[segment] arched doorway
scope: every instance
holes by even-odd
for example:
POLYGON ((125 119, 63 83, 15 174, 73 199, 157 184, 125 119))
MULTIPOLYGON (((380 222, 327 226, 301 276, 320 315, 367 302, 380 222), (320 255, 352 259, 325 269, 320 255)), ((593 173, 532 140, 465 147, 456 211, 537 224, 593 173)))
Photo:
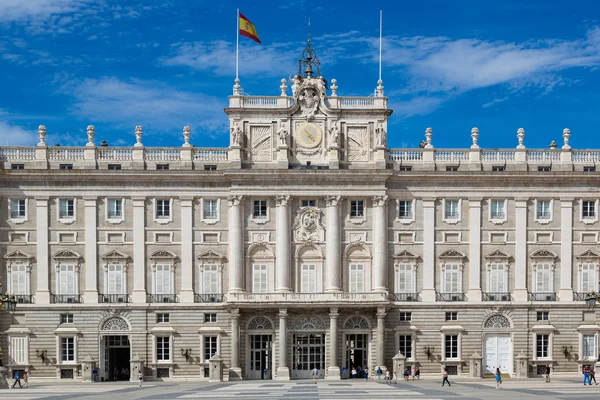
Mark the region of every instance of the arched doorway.
POLYGON ((273 324, 268 318, 260 316, 250 320, 247 327, 248 332, 249 370, 249 379, 258 380, 272 379, 272 372, 273 368, 272 363, 273 324))
POLYGON ((348 377, 352 377, 351 372, 353 368, 360 372, 357 377, 363 377, 365 367, 369 367, 368 349, 370 340, 369 336, 370 330, 370 325, 367 319, 361 316, 352 316, 346 320, 343 326, 344 342, 343 340, 344 352, 344 357, 343 364, 349 373, 348 377))
POLYGON ((513 352, 512 337, 510 332, 511 324, 508 318, 502 315, 492 315, 486 319, 483 326, 484 330, 483 352, 484 356, 484 374, 495 374, 496 368, 500 368, 501 374, 512 374, 513 368, 513 352))
POLYGON ((130 369, 131 349, 130 336, 131 330, 129 324, 124 318, 117 316, 111 316, 101 322, 100 327, 100 355, 99 376, 106 381, 130 380, 130 369))
POLYGON ((314 315, 298 317, 293 325, 292 346, 292 378, 297 379, 307 379, 311 378, 313 369, 317 367, 319 378, 324 378, 325 362, 325 324, 321 318, 314 315))

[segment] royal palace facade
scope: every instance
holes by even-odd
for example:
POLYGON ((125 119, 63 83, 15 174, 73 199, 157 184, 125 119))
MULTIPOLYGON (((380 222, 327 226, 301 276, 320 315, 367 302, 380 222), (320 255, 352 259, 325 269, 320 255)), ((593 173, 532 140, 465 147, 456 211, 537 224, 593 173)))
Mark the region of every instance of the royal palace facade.
POLYGON ((4 362, 10 370, 29 370, 36 379, 78 379, 91 365, 100 380, 127 379, 137 362, 148 378, 209 380, 211 367, 223 369, 223 379, 299 379, 309 377, 314 366, 327 379, 345 378, 353 367, 387 369, 418 365, 423 375, 440 373, 442 367, 461 376, 480 377, 499 369, 507 375, 532 378, 548 363, 556 374, 577 374, 583 364, 597 362, 599 327, 596 312, 584 305, 585 292, 599 290, 599 151, 571 149, 569 129, 562 131, 562 143, 549 149, 526 149, 524 129, 517 130, 514 149, 480 149, 478 128, 472 128, 469 149, 435 149, 432 130, 427 128, 421 148, 397 149, 387 148, 389 110, 381 80, 372 97, 338 97, 336 80, 327 83, 308 69, 294 79, 291 89, 282 79, 279 96, 245 96, 238 80, 226 111, 232 131, 229 148, 200 148, 190 144, 191 130, 185 126, 181 148, 145 148, 142 127, 136 127, 133 147, 96 146, 94 126, 87 127, 88 142, 83 148, 46 145, 46 127, 40 126, 37 147, 0 147, 0 244, 2 281, 19 302, 15 312, 0 314, 4 362))

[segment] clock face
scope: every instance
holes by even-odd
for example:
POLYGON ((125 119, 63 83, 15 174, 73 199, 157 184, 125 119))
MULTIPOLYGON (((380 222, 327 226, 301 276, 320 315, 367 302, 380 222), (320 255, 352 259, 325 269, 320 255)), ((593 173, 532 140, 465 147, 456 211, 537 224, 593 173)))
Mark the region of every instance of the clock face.
POLYGON ((303 123, 296 128, 296 139, 299 145, 305 148, 314 148, 320 145, 322 138, 322 133, 321 128, 317 125, 313 123, 303 123))

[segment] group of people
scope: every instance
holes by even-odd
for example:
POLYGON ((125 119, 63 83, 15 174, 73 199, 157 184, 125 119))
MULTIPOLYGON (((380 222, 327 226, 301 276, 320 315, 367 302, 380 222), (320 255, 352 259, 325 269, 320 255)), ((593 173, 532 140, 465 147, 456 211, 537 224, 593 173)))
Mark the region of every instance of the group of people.
POLYGON ((114 367, 113 372, 113 379, 114 381, 123 380, 129 380, 130 374, 129 369, 126 367, 121 368, 121 372, 117 367, 114 367))
POLYGON ((587 384, 592 385, 592 379, 597 386, 598 384, 597 380, 596 382, 595 374, 595 370, 594 366, 590 365, 584 365, 583 368, 583 374, 584 378, 583 383, 585 387, 587 381, 587 384))
POLYGON ((20 388, 27 387, 28 385, 29 372, 25 370, 21 377, 21 375, 20 371, 15 371, 14 377, 15 381, 12 386, 12 388, 15 388, 16 384, 18 384, 20 388), (21 383, 21 378, 22 376, 24 383, 24 387, 21 383))
POLYGON ((406 367, 403 373, 404 379, 405 381, 409 381, 411 377, 413 382, 415 379, 420 380, 420 368, 418 367, 412 366, 412 368, 406 367))

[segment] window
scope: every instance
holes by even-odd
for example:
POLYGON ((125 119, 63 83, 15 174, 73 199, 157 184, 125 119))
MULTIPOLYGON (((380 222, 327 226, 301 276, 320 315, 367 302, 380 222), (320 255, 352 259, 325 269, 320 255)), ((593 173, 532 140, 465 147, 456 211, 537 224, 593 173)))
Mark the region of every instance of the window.
POLYGON ((457 312, 446 312, 445 315, 445 320, 448 321, 457 321, 457 312))
POLYGON ((121 164, 108 164, 108 170, 121 170, 121 164))
POLYGON ((398 201, 398 205, 399 219, 413 219, 413 201, 403 200, 398 201))
POLYGON ((19 337, 10 337, 10 355, 12 359, 12 364, 22 365, 26 365, 28 362, 27 352, 28 348, 27 347, 27 343, 28 337, 24 336, 19 337))
POLYGON ((14 170, 24 170, 25 168, 24 169, 24 164, 11 164, 11 169, 14 170))
POLYGON ((216 323, 217 321, 217 314, 215 313, 205 313, 204 316, 204 322, 207 323, 216 323))
POLYGON ((459 264, 444 264, 444 276, 443 280, 444 286, 444 293, 461 293, 462 291, 461 287, 460 266, 459 264))
POLYGON ((60 164, 59 167, 60 170, 72 170, 73 168, 73 164, 60 164))
POLYGON ((108 199, 107 204, 107 215, 108 219, 122 219, 123 217, 123 200, 121 199, 108 199))
POLYGON ((414 273, 412 264, 397 264, 398 276, 398 280, 396 289, 396 293, 414 293, 414 273))
POLYGON ((350 200, 350 218, 363 218, 364 216, 364 201, 362 200, 350 200))
POLYGON ((207 361, 211 359, 217 352, 217 336, 204 336, 204 357, 205 361, 207 361))
POLYGON ((157 170, 169 170, 169 164, 157 164, 156 167, 157 170))
POLYGON ((458 170, 458 166, 446 166, 446 171, 449 172, 457 172, 458 170))
POLYGON ((596 202, 594 201, 582 201, 582 218, 585 219, 595 219, 596 217, 596 206, 595 208, 596 202))
POLYGON ((263 264, 253 264, 253 270, 252 281, 253 293, 267 293, 268 288, 267 283, 268 278, 267 269, 267 265, 263 264))
POLYGON ((596 167, 594 166, 584 166, 583 169, 584 172, 594 172, 596 171, 596 167))
POLYGON ((267 200, 254 200, 253 203, 253 218, 256 219, 266 219, 267 217, 267 200))
POLYGON ((458 359, 458 335, 454 334, 450 335, 445 335, 445 359, 448 360, 454 359, 458 359))
POLYGON ((74 219, 75 215, 75 200, 73 199, 60 199, 59 202, 59 219, 74 219))
POLYGON ((157 323, 168 323, 169 321, 169 313, 157 313, 156 316, 157 317, 156 319, 157 323))
POLYGON ((76 281, 75 265, 71 264, 60 264, 58 270, 59 274, 58 281, 58 294, 65 295, 74 294, 78 294, 76 290, 76 281))
POLYGON ((170 361, 170 338, 166 337, 156 336, 156 358, 158 362, 170 361))
POLYGON ((314 293, 317 291, 316 284, 316 264, 301 264, 301 293, 314 293))
POLYGON ((460 214, 459 211, 459 201, 457 200, 445 200, 444 205, 444 218, 446 219, 455 220, 459 219, 460 214))
POLYGON ((538 166, 538 172, 551 172, 551 167, 549 166, 538 166))
POLYGON ((301 207, 316 207, 317 201, 314 199, 305 199, 301 200, 301 207))
POLYGON ((171 217, 171 200, 167 199, 157 199, 156 202, 156 218, 159 219, 170 219, 171 217))
POLYGON ((216 171, 217 169, 217 165, 204 165, 204 170, 207 171, 216 171))
POLYGON ((365 271, 364 264, 350 264, 349 285, 349 292, 357 293, 361 293, 365 292, 364 281, 364 273, 365 271))
POLYGON ((537 264, 535 273, 536 283, 535 287, 536 293, 552 293, 552 277, 551 264, 537 264))
POLYGON ((205 264, 202 273, 202 294, 219 294, 219 280, 218 265, 214 264, 205 264))
POLYGON ((399 169, 400 172, 411 172, 412 170, 412 166, 400 166, 399 169))
POLYGON ((545 358, 549 358, 549 334, 537 334, 536 337, 536 356, 538 359, 545 358))
POLYGON ((412 321, 412 313, 410 312, 400 312, 399 315, 399 321, 402 322, 408 322, 412 321))
POLYGON ((23 264, 12 264, 11 267, 10 278, 11 280, 10 285, 11 283, 10 290, 11 294, 20 295, 25 295, 29 294, 29 289, 27 284, 28 278, 27 266, 23 264))
POLYGON ((208 220, 216 220, 218 217, 218 200, 214 199, 203 199, 203 219, 208 220))
POLYGON ((595 359, 597 356, 597 349, 596 340, 597 334, 582 334, 582 359, 595 359))
POLYGON ((549 312, 547 311, 537 311, 537 321, 548 321, 549 319, 549 312))
POLYGON ((492 172, 504 172, 505 170, 505 166, 492 166, 492 172))
POLYGON ((127 291, 124 286, 123 265, 119 264, 108 264, 107 269, 107 283, 106 287, 107 291, 106 294, 125 294, 127 291))
POLYGON ((173 294, 171 283, 171 264, 155 264, 155 290, 154 294, 173 294))
POLYGON ((491 219, 504 219, 506 218, 505 209, 505 201, 503 200, 491 200, 490 209, 490 213, 491 219))
POLYGON ((412 357, 412 335, 399 335, 398 338, 399 348, 399 352, 403 354, 406 358, 407 359, 411 359, 412 357))
POLYGON ((537 219, 550 219, 551 217, 551 201, 549 200, 537 200, 537 212, 536 210, 537 219))
POLYGON ((61 362, 75 362, 75 349, 74 347, 75 343, 75 339, 72 337, 61 337, 61 362))
POLYGON ((73 323, 73 314, 61 314, 60 317, 60 323, 73 323))
POLYGON ((582 263, 580 270, 580 292, 589 292, 596 291, 597 289, 596 268, 596 264, 592 263, 582 263))
POLYGON ((27 214, 26 213, 26 200, 24 199, 11 199, 10 202, 10 215, 12 219, 22 219, 26 218, 27 214))
POLYGON ((491 263, 489 266, 489 293, 508 293, 507 280, 507 276, 504 264, 500 263, 491 263))

